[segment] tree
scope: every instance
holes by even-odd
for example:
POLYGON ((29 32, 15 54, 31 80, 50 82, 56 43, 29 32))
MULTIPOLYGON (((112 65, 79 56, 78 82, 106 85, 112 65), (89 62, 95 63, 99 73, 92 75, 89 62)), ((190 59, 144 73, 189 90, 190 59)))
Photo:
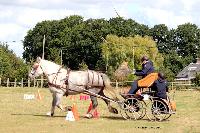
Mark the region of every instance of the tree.
POLYGON ((14 52, 8 49, 8 45, 5 44, 0 42, 0 78, 2 78, 2 80, 7 80, 5 79, 10 78, 10 80, 14 80, 16 78, 17 80, 21 80, 21 78, 22 78, 26 79, 27 77, 28 69, 27 65, 23 62, 23 60, 18 57, 15 57, 17 56, 13 53, 14 52))
POLYGON ((43 35, 47 36, 46 37, 45 48, 45 59, 54 61, 60 64, 60 51, 63 50, 63 63, 72 69, 79 69, 79 64, 86 63, 90 69, 94 69, 97 65, 99 60, 101 60, 101 51, 100 46, 102 42, 102 38, 104 38, 109 32, 109 24, 106 20, 102 19, 90 19, 84 22, 82 17, 74 15, 58 21, 44 21, 37 24, 33 30, 30 30, 24 40, 24 45, 25 51, 22 56, 29 62, 34 59, 38 56, 42 55, 42 45, 43 35))
POLYGON ((163 24, 159 24, 161 25, 156 25, 152 28, 150 30, 150 36, 152 36, 154 40, 157 44, 157 45, 159 52, 163 53, 167 53, 168 50, 171 49, 169 43, 169 31, 167 26, 163 24))
POLYGON ((193 61, 195 61, 198 56, 200 56, 199 54, 200 46, 200 30, 195 24, 187 23, 186 24, 180 25, 178 27, 175 31, 175 36, 174 41, 176 45, 177 49, 177 52, 179 56, 186 57, 191 56, 193 57, 193 61))
POLYGON ((134 37, 135 35, 139 35, 143 36, 148 35, 149 30, 148 26, 141 24, 138 23, 131 19, 126 19, 128 20, 121 18, 123 17, 118 17, 114 18, 111 18, 109 21, 111 31, 110 34, 116 35, 120 37, 122 36, 125 37, 131 36, 134 37))
POLYGON ((195 77, 196 78, 192 79, 192 84, 193 82, 196 86, 200 86, 200 73, 196 73, 195 77))
POLYGON ((67 66, 68 66, 73 69, 79 69, 79 64, 85 62, 89 69, 95 69, 99 60, 101 60, 101 51, 100 46, 102 42, 102 38, 105 38, 105 35, 109 33, 108 22, 103 19, 89 19, 80 24, 75 26, 71 28, 66 28, 62 33, 62 35, 61 40, 65 43, 65 47, 66 51, 63 55, 65 56, 64 62, 68 62, 67 66))
MULTIPOLYGON (((151 45, 148 46, 149 41, 144 41, 147 35, 152 37, 154 39, 152 40, 148 36, 149 40, 156 41, 154 43, 158 49, 159 53, 162 53, 165 60, 164 65, 162 68, 164 71, 165 67, 167 72, 171 75, 175 75, 186 65, 193 61, 200 56, 200 52, 199 48, 200 42, 200 29, 194 24, 186 23, 188 24, 179 25, 178 28, 169 30, 167 26, 163 24, 156 25, 150 29, 146 25, 140 24, 131 19, 125 19, 121 17, 112 18, 108 20, 102 19, 92 19, 84 20, 83 17, 77 15, 73 15, 60 20, 46 21, 41 22, 37 24, 33 29, 29 30, 24 40, 24 49, 23 58, 28 62, 30 62, 38 56, 42 56, 42 48, 43 36, 46 35, 45 50, 45 59, 55 61, 53 62, 60 63, 61 61, 60 54, 62 49, 62 59, 63 64, 73 69, 80 69, 81 65, 79 64, 83 64, 88 67, 86 68, 99 70, 104 71, 106 68, 106 61, 101 49, 104 38, 110 34, 115 35, 118 37, 134 37, 134 41, 132 44, 137 45, 134 48, 136 56, 138 53, 138 46, 144 45, 146 48, 142 48, 144 54, 153 55, 149 53, 156 53, 153 48, 147 48, 146 46, 151 47, 151 45), (175 59, 170 58, 170 55, 172 54, 175 59), (177 62, 179 64, 172 64, 177 62), (142 42, 144 44, 139 44, 142 42)), ((113 58, 111 62, 116 63, 115 66, 113 63, 113 72, 121 62, 121 59, 124 59, 127 55, 122 52, 121 51, 121 55, 116 57, 116 59, 113 58)), ((135 56, 136 59, 132 65, 139 64, 139 57, 135 56)), ((113 43, 118 43, 119 38, 111 37, 116 39, 116 42, 110 42, 113 43)), ((155 65, 159 66, 159 63, 155 62, 155 65)), ((124 44, 124 39, 120 38, 124 44)), ((136 68, 140 66, 135 65, 136 68)), ((114 48, 109 48, 115 50, 114 48)))
POLYGON ((135 68, 136 69, 141 69, 140 60, 143 55, 147 55, 154 63, 155 68, 156 68, 158 71, 161 66, 162 68, 163 59, 162 55, 159 53, 155 43, 151 38, 147 36, 143 37, 139 36, 131 37, 120 37, 113 35, 108 35, 106 38, 106 43, 105 41, 102 45, 102 54, 105 62, 106 62, 109 74, 112 75, 117 68, 125 61, 127 61, 128 62, 131 69, 135 68))

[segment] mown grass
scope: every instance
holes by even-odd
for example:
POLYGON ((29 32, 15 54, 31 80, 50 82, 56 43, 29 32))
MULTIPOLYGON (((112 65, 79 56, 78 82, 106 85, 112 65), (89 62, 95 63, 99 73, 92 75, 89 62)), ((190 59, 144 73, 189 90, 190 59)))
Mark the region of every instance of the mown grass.
MULTIPOLYGON (((185 133, 196 132, 200 132, 200 91, 176 91, 175 95, 175 99, 177 104, 177 113, 169 118, 169 120, 162 122, 155 122, 149 121, 145 118, 141 120, 136 121, 130 120, 123 120, 119 113, 118 115, 109 113, 105 104, 101 99, 97 100, 99 101, 98 111, 100 112, 100 119, 87 119, 82 117, 86 112, 90 103, 90 100, 83 101, 79 100, 79 95, 77 95, 75 100, 70 100, 70 98, 63 97, 62 102, 65 106, 68 105, 76 104, 78 108, 78 111, 81 117, 79 121, 71 122, 65 120, 66 113, 56 109, 54 117, 47 117, 46 113, 50 110, 52 97, 50 92, 46 89, 39 89, 42 96, 42 100, 35 99, 33 100, 24 100, 23 98, 24 94, 37 94, 37 88, 0 88, 0 133, 62 133, 66 132, 73 133, 89 133, 87 132, 96 133, 118 133, 141 132, 146 132, 150 133, 157 132, 176 132, 185 133)), ((112 104, 116 106, 116 104, 112 104)))

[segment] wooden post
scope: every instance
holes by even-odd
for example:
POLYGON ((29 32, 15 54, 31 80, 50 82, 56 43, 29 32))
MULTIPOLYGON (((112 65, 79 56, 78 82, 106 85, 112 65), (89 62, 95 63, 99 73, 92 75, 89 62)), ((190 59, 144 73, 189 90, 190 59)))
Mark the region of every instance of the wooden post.
POLYGON ((22 89, 23 87, 23 79, 22 77, 21 84, 22 89))
POLYGON ((28 87, 30 87, 30 79, 28 79, 28 87))
POLYGON ((116 79, 116 89, 118 89, 118 83, 116 79))
POLYGON ((7 87, 9 87, 9 78, 7 78, 7 87))
POLYGON ((34 88, 36 85, 36 79, 34 79, 34 88))
POLYGON ((37 80, 37 89, 39 85, 39 84, 37 80))
POLYGON ((41 85, 40 88, 44 87, 43 86, 44 78, 42 74, 41 79, 41 83, 40 81, 41 85))
POLYGON ((1 77, 0 79, 0 88, 1 86, 1 77))
POLYGON ((17 82, 16 84, 17 80, 15 77, 14 86, 15 88, 16 86, 17 82))

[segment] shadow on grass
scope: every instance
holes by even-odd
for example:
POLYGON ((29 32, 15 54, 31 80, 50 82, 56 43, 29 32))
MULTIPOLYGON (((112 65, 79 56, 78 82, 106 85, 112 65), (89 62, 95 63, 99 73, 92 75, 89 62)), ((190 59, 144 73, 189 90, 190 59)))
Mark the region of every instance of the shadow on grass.
POLYGON ((100 118, 108 119, 113 120, 126 120, 122 117, 114 116, 101 116, 100 118))
POLYGON ((101 118, 113 120, 118 120, 131 121, 141 121, 154 122, 164 122, 171 121, 168 119, 162 121, 150 120, 148 118, 144 118, 136 120, 132 119, 127 119, 127 120, 122 117, 118 116, 101 116, 101 118))
POLYGON ((66 117, 64 116, 58 116, 56 115, 51 117, 46 115, 36 114, 25 114, 19 113, 17 114, 11 114, 11 115, 24 116, 32 116, 43 117, 47 117, 51 118, 56 117, 66 117))
MULTIPOLYGON (((32 116, 41 117, 54 118, 63 118, 67 116, 61 115, 63 116, 59 115, 49 116, 42 114, 30 114, 26 113, 28 114, 24 113, 15 113, 17 114, 12 114, 10 115, 21 116, 32 116)), ((84 116, 80 116, 78 117, 85 119, 89 119, 84 116)))

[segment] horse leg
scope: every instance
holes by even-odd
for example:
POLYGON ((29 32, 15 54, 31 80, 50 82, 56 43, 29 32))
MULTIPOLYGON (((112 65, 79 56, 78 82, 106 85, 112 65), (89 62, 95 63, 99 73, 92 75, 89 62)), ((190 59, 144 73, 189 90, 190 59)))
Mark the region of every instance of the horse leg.
POLYGON ((63 95, 62 93, 56 93, 56 98, 55 96, 56 101, 55 99, 55 105, 60 109, 63 111, 65 111, 65 110, 62 105, 61 103, 61 99, 63 95))
POLYGON ((62 111, 66 111, 62 108, 64 107, 61 105, 61 98, 63 95, 64 94, 53 92, 55 93, 52 93, 53 100, 52 101, 51 112, 49 113, 47 113, 47 115, 52 116, 54 115, 55 108, 56 106, 62 110, 62 111))
POLYGON ((116 108, 112 107, 109 100, 108 99, 110 99, 106 96, 105 95, 103 91, 103 89, 101 89, 101 92, 100 90, 99 95, 106 98, 106 99, 103 99, 106 104, 107 104, 109 112, 113 113, 118 114, 118 110, 116 108))
POLYGON ((55 96, 56 98, 56 93, 54 92, 52 92, 52 97, 53 99, 52 100, 51 111, 46 114, 49 116, 53 116, 54 114, 56 104, 56 100, 55 96))
POLYGON ((98 105, 97 97, 92 95, 90 95, 91 103, 92 101, 92 106, 91 110, 88 110, 87 115, 86 113, 85 117, 90 118, 92 118, 92 115, 94 111, 98 105))

